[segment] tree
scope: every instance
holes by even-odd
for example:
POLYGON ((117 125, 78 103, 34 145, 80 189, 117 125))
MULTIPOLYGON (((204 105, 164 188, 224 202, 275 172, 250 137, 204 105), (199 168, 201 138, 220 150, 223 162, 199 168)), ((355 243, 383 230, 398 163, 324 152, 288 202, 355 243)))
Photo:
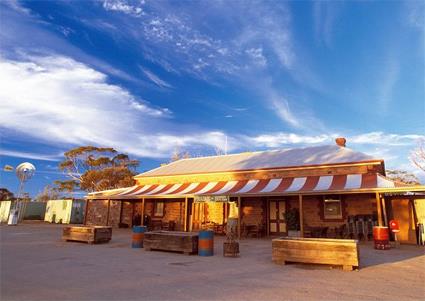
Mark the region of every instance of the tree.
POLYGON ((136 183, 133 178, 136 168, 139 164, 139 160, 131 160, 128 155, 122 153, 118 153, 115 149, 90 146, 85 146, 72 149, 64 154, 65 158, 59 165, 59 168, 67 174, 73 180, 63 184, 63 189, 74 188, 78 186, 82 189, 89 192, 110 189, 132 186, 136 183))
POLYGON ((410 157, 411 162, 415 165, 420 169, 425 172, 425 139, 420 139, 418 143, 418 146, 411 152, 410 157))
POLYGON ((54 200, 59 198, 59 195, 55 188, 49 185, 46 185, 43 190, 43 191, 39 193, 36 197, 36 200, 42 202, 46 202, 50 200, 54 200))
POLYGON ((66 194, 70 194, 71 198, 73 196, 73 192, 78 188, 79 188, 79 183, 75 180, 67 180, 63 181, 57 180, 55 181, 54 182, 55 186, 54 189, 58 192, 64 193, 66 194))
POLYGON ((3 201, 10 200, 14 199, 14 194, 7 189, 5 188, 0 188, 0 201, 3 201))
POLYGON ((172 155, 169 163, 177 161, 181 159, 187 159, 191 157, 190 153, 186 151, 187 152, 179 152, 178 148, 177 150, 176 148, 172 155))
POLYGON ((416 185, 420 184, 419 179, 413 174, 406 171, 400 170, 386 170, 386 176, 392 180, 406 184, 412 185, 416 185))

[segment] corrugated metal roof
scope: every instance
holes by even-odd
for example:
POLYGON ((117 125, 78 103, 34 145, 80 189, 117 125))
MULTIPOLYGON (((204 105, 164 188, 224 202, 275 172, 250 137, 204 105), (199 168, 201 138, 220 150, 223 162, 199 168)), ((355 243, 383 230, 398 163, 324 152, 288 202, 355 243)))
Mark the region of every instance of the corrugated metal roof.
POLYGON ((366 161, 381 160, 360 152, 354 151, 348 148, 334 145, 328 145, 326 146, 320 146, 301 148, 275 150, 271 151, 249 152, 227 155, 182 159, 138 175, 137 177, 143 177, 175 175, 205 173, 235 171, 276 168, 295 167, 318 165, 335 164, 350 163, 366 161))

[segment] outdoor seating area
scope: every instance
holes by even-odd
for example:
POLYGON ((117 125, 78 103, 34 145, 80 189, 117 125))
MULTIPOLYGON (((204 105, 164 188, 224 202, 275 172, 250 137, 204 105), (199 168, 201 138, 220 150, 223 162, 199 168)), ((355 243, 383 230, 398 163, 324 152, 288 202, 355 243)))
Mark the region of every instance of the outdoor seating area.
POLYGON ((149 231, 156 231, 160 230, 171 231, 175 231, 176 226, 176 222, 174 221, 169 221, 155 220, 151 220, 147 225, 149 231))
POLYGON ((265 236, 265 230, 262 224, 242 224, 242 237, 247 238, 260 238, 264 236, 265 236))
POLYGON ((221 224, 214 222, 203 222, 205 223, 201 223, 201 227, 199 227, 203 230, 212 230, 217 235, 225 235, 225 233, 226 223, 222 224, 221 224))
POLYGON ((373 227, 378 225, 377 219, 375 215, 357 215, 353 216, 348 216, 346 223, 340 226, 336 227, 311 227, 307 225, 304 226, 304 237, 317 238, 335 238, 346 239, 369 240, 373 240, 373 227))

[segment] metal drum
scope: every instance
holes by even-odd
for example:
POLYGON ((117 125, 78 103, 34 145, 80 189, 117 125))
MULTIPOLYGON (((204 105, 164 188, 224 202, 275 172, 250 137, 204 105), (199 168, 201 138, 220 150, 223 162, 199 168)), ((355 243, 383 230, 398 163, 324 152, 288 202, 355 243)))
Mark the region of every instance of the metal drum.
POLYGON ((374 228, 373 226, 373 231, 374 243, 375 249, 383 250, 387 250, 390 249, 389 238, 389 232, 388 227, 375 226, 374 228))
POLYGON ((214 231, 210 230, 201 230, 200 232, 199 230, 198 250, 198 255, 201 256, 213 256, 214 254, 214 231))
POLYGON ((132 242, 132 248, 143 248, 144 233, 146 232, 146 227, 144 226, 135 226, 133 227, 132 242))

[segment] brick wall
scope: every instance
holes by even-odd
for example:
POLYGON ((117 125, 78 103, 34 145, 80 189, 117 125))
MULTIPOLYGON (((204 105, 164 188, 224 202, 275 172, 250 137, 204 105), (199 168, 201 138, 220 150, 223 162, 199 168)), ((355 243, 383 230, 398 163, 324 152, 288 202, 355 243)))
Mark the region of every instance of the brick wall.
POLYGON ((244 198, 240 201, 242 201, 242 214, 241 223, 247 225, 265 224, 266 214, 266 212, 264 212, 262 199, 260 198, 244 198))
MULTIPOLYGON (((344 217, 344 219, 340 221, 333 221, 323 220, 321 217, 321 212, 323 204, 322 200, 323 200, 322 196, 303 196, 303 209, 304 225, 315 227, 337 227, 346 223, 346 216, 364 214, 373 214, 376 210, 376 201, 374 196, 357 194, 358 195, 343 195, 341 199, 343 200, 342 206, 344 217)), ((299 208, 298 198, 288 198, 288 208, 299 208)))
POLYGON ((176 224, 176 230, 180 231, 181 230, 183 229, 184 223, 184 202, 176 201, 165 201, 165 205, 164 210, 165 210, 165 214, 162 220, 164 222, 174 221, 176 224))
POLYGON ((160 220, 163 222, 175 221, 176 225, 175 231, 183 231, 184 223, 184 200, 163 200, 164 204, 164 217, 153 217, 154 211, 154 202, 157 202, 161 200, 156 200, 154 201, 149 201, 145 202, 145 214, 150 216, 152 220, 160 220))

